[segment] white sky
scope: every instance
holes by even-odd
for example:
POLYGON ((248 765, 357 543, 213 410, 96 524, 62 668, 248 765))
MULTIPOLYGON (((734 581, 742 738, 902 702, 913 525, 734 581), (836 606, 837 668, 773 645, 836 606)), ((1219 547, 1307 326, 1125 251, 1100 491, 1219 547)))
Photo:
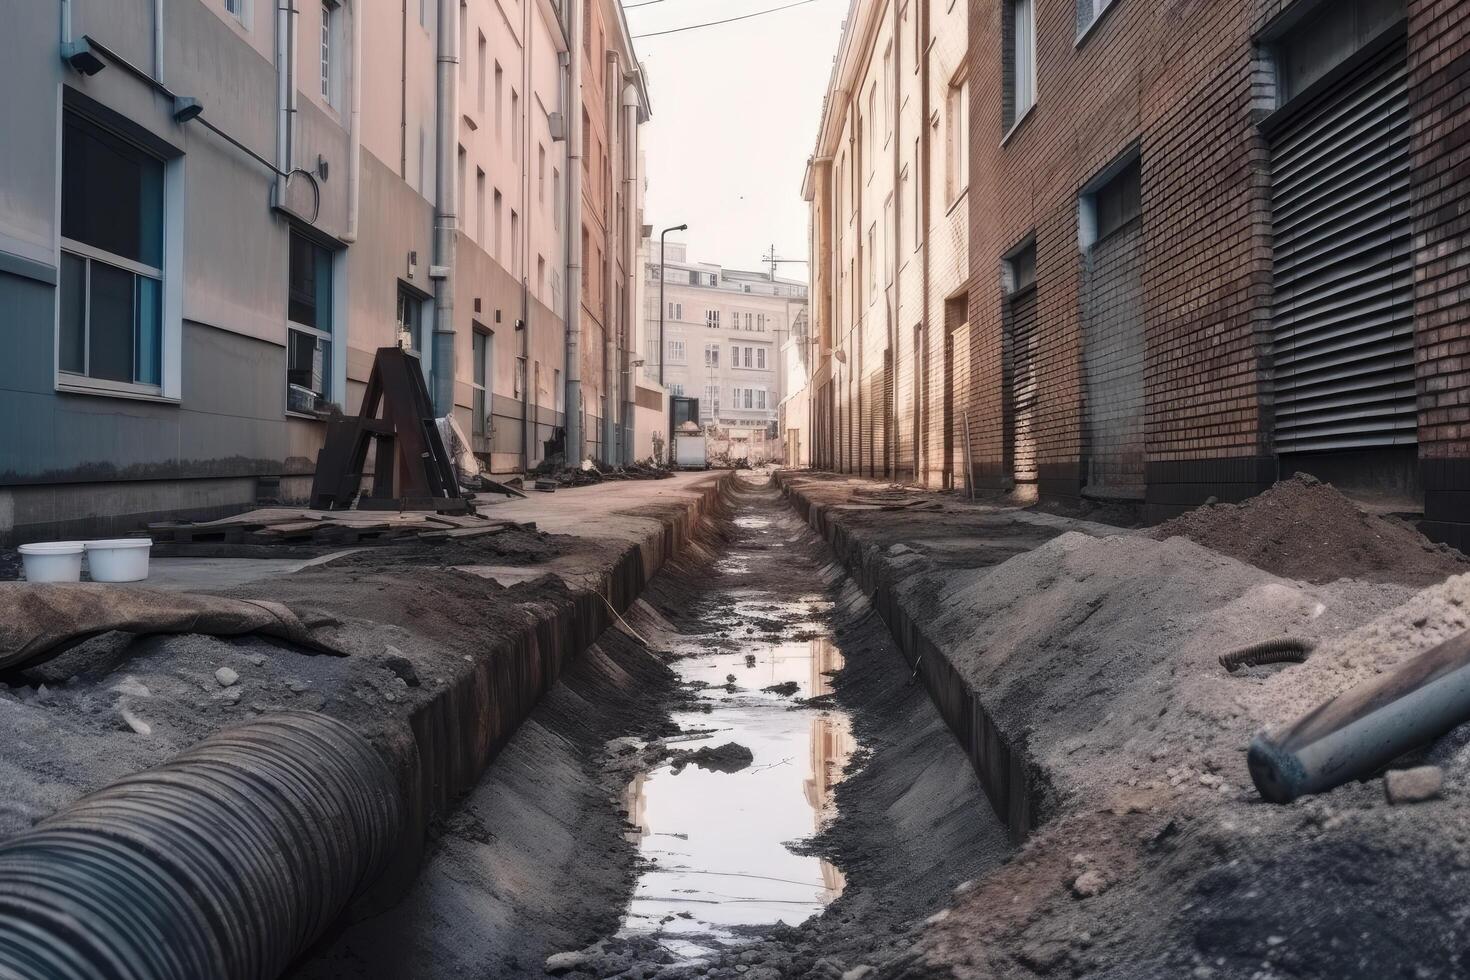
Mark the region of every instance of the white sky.
MULTIPOLYGON (((774 241, 778 257, 807 258, 807 208, 800 194, 804 166, 812 148, 847 0, 817 0, 806 5, 740 22, 634 41, 636 52, 647 68, 653 119, 645 129, 648 182, 645 221, 653 226, 655 240, 662 228, 688 222, 689 232, 669 234, 669 241, 687 240, 689 259, 744 269, 761 269, 760 259, 774 241)), ((791 0, 664 0, 626 13, 632 34, 636 35, 778 7, 791 0)), ((787 264, 777 268, 780 275, 807 280, 806 264, 787 264)))

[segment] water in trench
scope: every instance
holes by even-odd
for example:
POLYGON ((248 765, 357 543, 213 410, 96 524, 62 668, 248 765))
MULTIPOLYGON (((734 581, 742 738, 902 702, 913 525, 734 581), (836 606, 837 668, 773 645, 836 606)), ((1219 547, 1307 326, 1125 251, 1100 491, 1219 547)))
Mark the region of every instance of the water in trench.
POLYGON ((821 858, 796 852, 789 845, 810 837, 832 814, 832 791, 856 749, 848 716, 831 703, 831 676, 844 662, 830 631, 832 608, 820 565, 803 539, 806 529, 794 514, 764 494, 736 518, 733 538, 706 582, 696 584, 687 619, 709 632, 680 634, 667 644, 680 658, 672 665, 684 683, 698 692, 698 701, 673 716, 689 737, 675 746, 690 751, 734 742, 751 750, 750 765, 733 772, 672 763, 639 776, 627 787, 625 804, 639 844, 642 869, 624 921, 624 934, 658 934, 666 947, 690 956, 738 937, 740 927, 794 924, 822 911, 844 888, 842 871, 821 858))

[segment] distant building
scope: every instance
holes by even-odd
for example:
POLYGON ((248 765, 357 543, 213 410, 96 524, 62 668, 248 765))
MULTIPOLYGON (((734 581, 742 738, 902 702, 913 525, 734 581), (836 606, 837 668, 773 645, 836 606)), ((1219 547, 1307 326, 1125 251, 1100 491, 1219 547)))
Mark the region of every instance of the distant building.
POLYGON ((662 383, 671 397, 698 398, 701 422, 712 439, 712 451, 759 460, 780 458, 778 410, 782 397, 780 353, 799 321, 804 325, 808 285, 799 281, 772 276, 769 272, 727 269, 715 264, 688 262, 684 244, 669 242, 664 260, 660 263, 657 243, 649 243, 644 298, 644 378, 662 383))

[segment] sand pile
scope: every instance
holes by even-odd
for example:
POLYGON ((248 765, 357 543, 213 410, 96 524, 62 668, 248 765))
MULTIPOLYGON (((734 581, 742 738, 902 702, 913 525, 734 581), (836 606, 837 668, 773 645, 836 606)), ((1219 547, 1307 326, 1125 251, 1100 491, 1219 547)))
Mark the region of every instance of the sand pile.
POLYGON ((1432 544, 1411 526, 1399 520, 1366 514, 1333 487, 1305 474, 1299 474, 1242 503, 1206 505, 1163 524, 1151 533, 1159 541, 1177 535, 1280 576, 1318 583, 1347 578, 1425 586, 1470 570, 1470 560, 1448 546, 1432 544))

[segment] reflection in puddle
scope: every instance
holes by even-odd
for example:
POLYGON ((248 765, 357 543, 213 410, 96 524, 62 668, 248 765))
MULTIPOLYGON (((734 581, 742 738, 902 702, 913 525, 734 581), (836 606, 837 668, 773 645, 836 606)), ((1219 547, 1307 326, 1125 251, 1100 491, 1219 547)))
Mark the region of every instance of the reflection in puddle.
POLYGON ((752 765, 735 773, 708 771, 691 764, 676 774, 667 765, 637 778, 627 787, 625 803, 645 864, 623 924, 626 932, 661 932, 666 947, 679 956, 696 957, 707 945, 735 939, 734 927, 799 922, 819 912, 845 887, 842 872, 820 858, 793 853, 786 844, 810 837, 829 815, 833 791, 856 747, 847 714, 830 708, 802 706, 799 700, 832 693, 830 674, 842 666, 842 654, 824 634, 800 642, 778 637, 821 633, 820 619, 831 606, 813 597, 794 603, 766 595, 744 595, 735 600, 733 623, 760 617, 783 620, 783 633, 682 646, 687 656, 672 665, 685 682, 709 685, 701 697, 712 709, 675 713, 675 719, 685 731, 713 731, 677 744, 688 751, 735 741, 753 753, 752 765), (792 684, 796 686, 796 698, 761 689, 792 684))

